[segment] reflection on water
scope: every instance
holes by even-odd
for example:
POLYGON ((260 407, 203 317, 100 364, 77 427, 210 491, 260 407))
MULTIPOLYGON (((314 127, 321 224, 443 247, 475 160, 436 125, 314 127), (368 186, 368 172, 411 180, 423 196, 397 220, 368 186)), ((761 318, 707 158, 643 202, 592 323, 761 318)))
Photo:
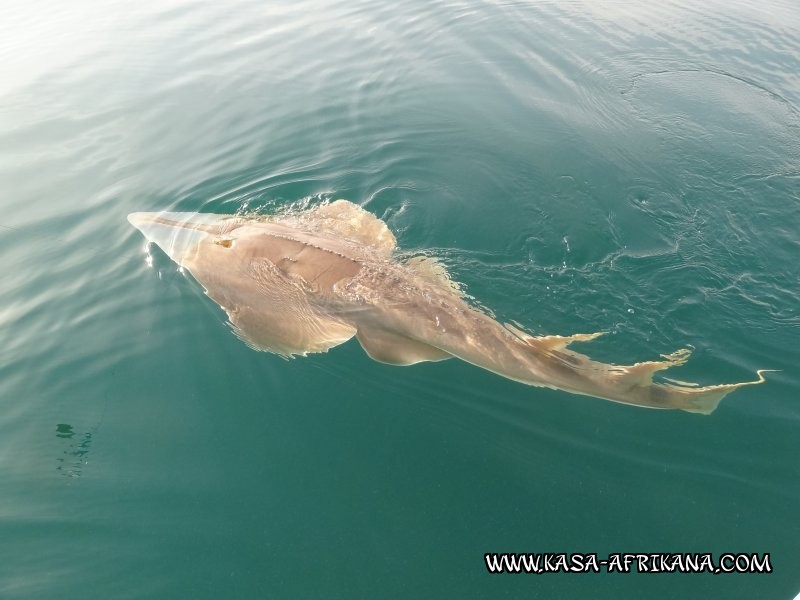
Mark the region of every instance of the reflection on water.
POLYGON ((0 6, 0 536, 0 597, 388 597, 791 597, 796 594, 798 474, 798 302, 800 17, 795 1, 534 2, 416 1, 400 3, 299 1, 212 3, 204 0, 47 3, 10 0, 0 6), (266 212, 343 196, 385 220, 404 251, 430 250, 470 295, 535 334, 610 331, 595 347, 599 359, 625 363, 693 346, 694 357, 675 378, 706 383, 746 379, 757 368, 783 369, 762 386, 732 394, 710 418, 630 409, 516 384, 450 361, 403 370, 374 363, 353 342, 327 355, 287 362, 252 351, 229 334, 223 314, 159 252, 144 262, 141 239, 124 218, 132 211, 266 212), (771 552, 775 571, 770 577, 503 578, 486 576, 481 557, 488 551, 634 552, 645 547, 657 552, 771 552))

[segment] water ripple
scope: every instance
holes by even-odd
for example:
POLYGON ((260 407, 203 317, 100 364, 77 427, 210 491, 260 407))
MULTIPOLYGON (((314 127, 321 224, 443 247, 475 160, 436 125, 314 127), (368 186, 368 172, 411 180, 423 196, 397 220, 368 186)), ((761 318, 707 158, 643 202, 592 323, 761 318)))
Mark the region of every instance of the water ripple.
MULTIPOLYGON (((438 0, 426 3, 201 1, 96 3, 47 8, 14 0, 0 8, 0 255, 4 269, 0 284, 0 534, 0 558, 13 577, 0 576, 0 596, 76 595, 90 589, 104 596, 182 595, 219 595, 313 597, 337 588, 373 592, 367 577, 351 578, 353 548, 366 548, 358 569, 395 581, 386 564, 420 566, 409 556, 450 556, 455 575, 489 546, 530 547, 528 532, 545 548, 593 537, 623 547, 627 530, 677 549, 687 539, 738 547, 757 536, 776 555, 787 556, 796 541, 787 533, 797 501, 797 306, 800 151, 800 23, 792 0, 630 3, 438 0), (125 217, 130 211, 161 210, 268 213, 342 197, 355 201, 385 220, 397 234, 401 252, 427 252, 441 259, 475 304, 534 333, 610 332, 589 348, 598 358, 627 363, 690 346, 696 353, 678 377, 714 383, 748 378, 755 368, 783 368, 767 385, 732 396, 713 417, 640 411, 508 382, 453 360, 404 370, 370 362, 355 342, 320 356, 289 362, 249 350, 230 333, 223 314, 194 281, 153 248, 149 258, 125 217), (296 559, 323 548, 328 557, 304 583, 286 577, 296 559), (554 511, 553 525, 531 516, 530 506, 554 511), (755 504, 773 520, 751 516, 755 504)), ((475 593, 475 577, 456 577, 470 587, 431 588, 432 576, 396 587, 414 595, 475 593)))

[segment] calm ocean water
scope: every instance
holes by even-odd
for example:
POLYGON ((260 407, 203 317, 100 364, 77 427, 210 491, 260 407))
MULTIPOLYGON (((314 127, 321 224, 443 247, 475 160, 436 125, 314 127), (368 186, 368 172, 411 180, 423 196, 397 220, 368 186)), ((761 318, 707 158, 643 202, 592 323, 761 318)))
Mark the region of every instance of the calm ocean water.
POLYGON ((0 598, 793 598, 800 590, 800 260, 800 13, 794 0, 491 2, 173 1, 41 3, 6 0, 0 14, 0 598), (124 218, 131 211, 264 212, 343 196, 387 221, 403 249, 432 251, 480 304, 538 334, 609 331, 586 349, 603 360, 629 363, 690 346, 694 358, 671 376, 706 384, 749 380, 757 368, 781 369, 766 384, 737 391, 711 416, 644 410, 517 384, 457 361, 400 368, 373 363, 354 341, 316 357, 288 361, 253 351, 237 339, 200 286, 142 238, 124 218), (489 575, 482 559, 485 552, 769 552, 773 574, 605 574, 489 575))

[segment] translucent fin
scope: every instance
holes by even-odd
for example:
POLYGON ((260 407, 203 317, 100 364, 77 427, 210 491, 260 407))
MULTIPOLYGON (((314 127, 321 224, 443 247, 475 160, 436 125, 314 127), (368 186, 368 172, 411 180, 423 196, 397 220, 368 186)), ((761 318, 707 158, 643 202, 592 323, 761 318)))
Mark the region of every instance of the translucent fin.
POLYGON ((568 336, 551 335, 545 336, 533 336, 513 325, 505 322, 504 327, 531 346, 541 351, 559 351, 564 349, 571 344, 575 342, 587 342, 595 339, 605 334, 607 332, 599 332, 588 334, 576 334, 568 336))
POLYGON ((668 355, 662 355, 663 361, 649 361, 637 363, 631 366, 617 367, 616 377, 620 384, 631 387, 636 386, 645 386, 651 384, 653 374, 659 371, 684 364, 688 360, 691 355, 691 351, 687 349, 680 349, 675 352, 668 355))
POLYGON ((444 291, 450 292, 460 297, 464 295, 458 283, 452 280, 444 265, 439 260, 434 257, 421 255, 410 258, 404 263, 419 276, 444 291))
POLYGON ((659 384, 658 388, 663 388, 678 396, 685 396, 686 406, 679 407, 688 412, 710 415, 717 407, 722 399, 730 393, 742 387, 753 385, 758 385, 766 381, 763 372, 775 372, 775 370, 763 369, 757 371, 758 379, 754 381, 698 387, 688 387, 666 384, 659 384))
POLYGON ((239 289, 219 286, 213 278, 208 282, 206 276, 196 277, 205 288, 207 295, 226 311, 231 325, 237 336, 253 348, 286 356, 323 352, 348 340, 356 334, 356 327, 308 302, 310 296, 302 279, 282 270, 265 259, 249 263, 250 275, 246 280, 251 286, 239 289))
POLYGON ((741 387, 763 383, 765 370, 757 371, 758 379, 754 381, 707 386, 674 380, 663 382, 653 382, 653 375, 657 372, 685 364, 692 352, 687 349, 680 349, 670 354, 662 355, 663 360, 642 362, 627 366, 602 363, 566 348, 570 343, 589 341, 598 337, 601 333, 566 336, 554 336, 532 337, 512 325, 505 324, 506 328, 518 337, 552 366, 557 375, 571 379, 570 386, 561 388, 619 402, 658 409, 679 409, 693 413, 708 414, 714 411, 724 397, 741 387))
POLYGON ((311 209, 302 215, 303 221, 316 229, 321 230, 344 237, 374 248, 384 256, 389 257, 396 246, 396 238, 383 221, 374 215, 355 204, 346 200, 340 199, 328 204, 324 204, 311 209))
POLYGON ((561 350, 575 342, 587 342, 595 339, 605 334, 605 332, 597 332, 589 334, 576 334, 569 336, 559 336, 555 335, 535 337, 527 337, 526 342, 530 345, 545 348, 549 350, 561 350))
POLYGON ((363 328, 358 330, 357 339, 370 357, 377 361, 395 365, 409 365, 427 361, 439 361, 453 357, 449 353, 429 345, 390 331, 374 328, 363 328))
POLYGON ((351 325, 332 319, 321 317, 300 317, 293 312, 278 309, 272 314, 256 313, 247 306, 234 312, 228 310, 229 321, 235 334, 251 348, 285 356, 300 355, 304 356, 310 353, 324 352, 349 340, 355 335, 356 329, 351 325))

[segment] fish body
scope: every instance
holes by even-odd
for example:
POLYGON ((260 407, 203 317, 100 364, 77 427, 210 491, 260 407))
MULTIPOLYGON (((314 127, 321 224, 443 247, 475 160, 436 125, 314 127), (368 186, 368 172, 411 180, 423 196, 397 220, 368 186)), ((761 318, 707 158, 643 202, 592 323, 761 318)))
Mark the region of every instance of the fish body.
POLYGON ((285 356, 322 352, 356 337, 371 358, 389 364, 406 365, 455 357, 515 381, 633 405, 710 414, 727 394, 741 387, 765 381, 760 370, 756 381, 708 386, 653 381, 653 373, 686 362, 689 350, 680 350, 659 360, 624 366, 600 363, 567 347, 571 344, 595 339, 600 333, 565 336, 532 336, 511 325, 502 324, 466 302, 459 289, 436 259, 420 256, 404 261, 395 260, 396 239, 383 221, 349 201, 339 200, 298 213, 263 217, 246 217, 200 213, 131 213, 128 220, 203 286, 208 296, 225 311, 236 334, 251 347, 285 356))

